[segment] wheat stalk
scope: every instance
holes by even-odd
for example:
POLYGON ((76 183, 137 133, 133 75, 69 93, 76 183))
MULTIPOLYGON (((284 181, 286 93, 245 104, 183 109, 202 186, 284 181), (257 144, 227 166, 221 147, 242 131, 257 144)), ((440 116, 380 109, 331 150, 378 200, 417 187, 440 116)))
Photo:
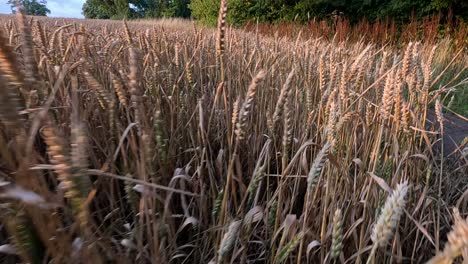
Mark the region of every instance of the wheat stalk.
POLYGON ((436 117, 440 127, 441 132, 443 133, 444 129, 444 119, 442 109, 442 105, 439 99, 437 99, 435 105, 435 109, 436 117))

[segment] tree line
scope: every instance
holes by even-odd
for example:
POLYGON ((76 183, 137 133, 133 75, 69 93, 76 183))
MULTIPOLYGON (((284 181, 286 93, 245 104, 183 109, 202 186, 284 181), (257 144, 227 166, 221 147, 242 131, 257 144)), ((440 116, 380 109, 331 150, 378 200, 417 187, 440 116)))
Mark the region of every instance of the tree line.
MULTIPOLYGON (((345 16, 353 22, 365 18, 371 21, 387 19, 387 18, 402 22, 408 21, 411 17, 416 19, 436 13, 441 13, 447 17, 459 18, 464 20, 468 20, 468 1, 464 0, 228 0, 229 10, 228 20, 231 24, 240 25, 248 21, 270 22, 287 21, 307 21, 314 17, 323 18, 339 15, 345 16)), ((216 24, 220 0, 87 0, 83 7, 83 15, 88 18, 114 18, 118 19, 129 18, 191 17, 204 23, 212 25, 216 24)))
MULTIPOLYGON (((441 14, 446 20, 456 18, 468 22, 468 0, 463 0, 229 0, 228 21, 234 25, 241 25, 249 21, 267 22, 294 21, 304 22, 314 18, 321 19, 338 15, 346 17, 352 22, 356 22, 364 18, 370 21, 390 19, 400 23, 434 14, 441 14)), ((86 0, 82 8, 82 13, 86 18, 105 19, 125 19, 170 17, 193 18, 198 20, 205 24, 212 25, 216 24, 220 0, 86 0)), ((18 3, 25 7, 27 13, 34 15, 45 15, 51 12, 46 8, 47 0, 11 0, 7 2, 13 6, 18 3)))

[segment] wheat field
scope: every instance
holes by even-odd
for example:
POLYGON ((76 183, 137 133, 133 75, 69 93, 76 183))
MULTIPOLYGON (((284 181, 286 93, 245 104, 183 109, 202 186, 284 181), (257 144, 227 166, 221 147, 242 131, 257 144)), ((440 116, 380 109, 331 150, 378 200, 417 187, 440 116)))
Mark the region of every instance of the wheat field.
POLYGON ((312 38, 299 34, 294 39, 243 32, 226 26, 222 6, 217 30, 180 20, 140 21, 135 22, 38 18, 21 15, 1 17, 0 62, 0 263, 426 263, 460 263, 468 260, 468 158, 467 139, 458 143, 454 151, 444 151, 444 115, 450 113, 450 98, 468 85, 468 55, 466 47, 456 49, 449 38, 441 39, 435 45, 417 42, 404 43, 403 49, 391 45, 312 38), (436 118, 427 118, 433 110, 436 118))

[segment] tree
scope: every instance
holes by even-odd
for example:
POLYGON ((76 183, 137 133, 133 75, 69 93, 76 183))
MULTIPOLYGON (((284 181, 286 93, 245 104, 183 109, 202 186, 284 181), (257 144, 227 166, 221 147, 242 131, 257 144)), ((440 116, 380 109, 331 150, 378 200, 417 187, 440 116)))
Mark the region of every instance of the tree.
POLYGON ((136 18, 141 18, 178 17, 190 17, 190 10, 188 7, 189 0, 86 0, 81 11, 86 18, 111 18, 116 19, 129 18, 127 19, 136 18))
POLYGON ((46 5, 47 5, 47 1, 45 0, 38 0, 40 1, 34 0, 10 0, 6 3, 11 6, 12 12, 13 13, 15 13, 18 6, 22 7, 27 15, 40 16, 47 16, 50 12, 46 5))
MULTIPOLYGON (((449 13, 455 17, 467 20, 468 16, 468 0, 229 0, 229 11, 227 17, 228 23, 238 26, 250 21, 269 22, 289 21, 293 20, 305 22, 314 17, 321 19, 331 18, 336 13, 341 14, 349 19, 353 24, 364 18, 370 21, 381 20, 393 20, 399 24, 408 22, 411 18, 418 19, 428 15, 440 13, 443 17, 449 13)), ((83 14, 86 18, 117 19, 176 17, 192 17, 207 25, 216 25, 220 0, 87 0, 83 6, 83 14)))
POLYGON ((82 10, 83 15, 87 18, 93 18, 104 19, 109 18, 118 19, 133 18, 135 13, 135 12, 131 10, 129 4, 130 4, 128 0, 87 0, 84 4, 82 10))
POLYGON ((202 23, 206 25, 212 26, 216 26, 220 3, 220 1, 216 0, 192 0, 189 6, 192 12, 193 17, 202 23))
POLYGON ((181 17, 185 18, 190 17, 191 12, 188 6, 189 2, 188 0, 172 0, 165 3, 165 8, 161 11, 162 17, 181 17))
POLYGON ((111 14, 109 14, 106 10, 101 8, 100 6, 95 4, 91 1, 88 1, 84 3, 82 9, 82 13, 85 18, 100 19, 107 19, 111 18, 111 14))

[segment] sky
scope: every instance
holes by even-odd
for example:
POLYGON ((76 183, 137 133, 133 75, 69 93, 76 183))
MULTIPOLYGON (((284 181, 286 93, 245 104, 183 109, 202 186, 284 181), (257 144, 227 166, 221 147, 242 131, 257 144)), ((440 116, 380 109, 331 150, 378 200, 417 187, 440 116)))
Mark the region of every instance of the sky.
MULTIPOLYGON (((62 17, 79 18, 83 18, 82 11, 82 6, 85 0, 47 0, 47 8, 52 12, 47 16, 52 17, 62 17)), ((0 0, 0 14, 11 14, 11 7, 7 4, 8 0, 0 0)))

